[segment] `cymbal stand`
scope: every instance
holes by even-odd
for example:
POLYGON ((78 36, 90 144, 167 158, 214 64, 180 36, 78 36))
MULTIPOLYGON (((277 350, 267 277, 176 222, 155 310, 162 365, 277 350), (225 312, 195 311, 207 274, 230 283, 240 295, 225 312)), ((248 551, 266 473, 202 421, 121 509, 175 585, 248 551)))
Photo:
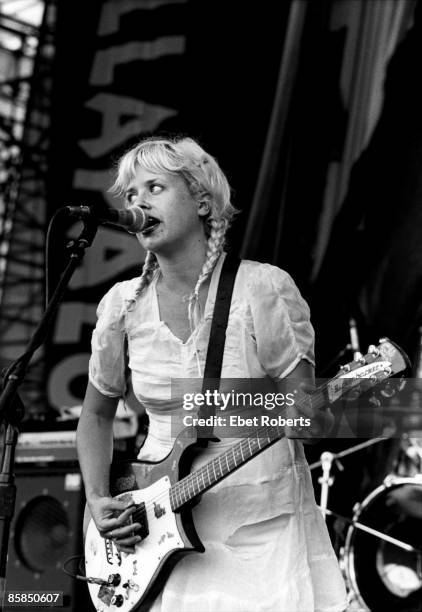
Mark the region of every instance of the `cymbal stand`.
POLYGON ((349 448, 336 454, 326 451, 323 452, 320 457, 320 461, 310 464, 310 470, 320 467, 322 468, 322 476, 317 480, 321 485, 320 508, 325 518, 329 512, 327 508, 329 489, 334 482, 334 477, 330 475, 333 462, 334 462, 340 471, 344 471, 344 467, 339 460, 339 458, 343 457, 386 439, 385 437, 377 437, 349 448))
POLYGON ((322 476, 317 480, 321 485, 320 508, 325 518, 326 515, 327 505, 328 501, 329 489, 334 482, 334 477, 330 475, 333 461, 334 461, 341 472, 345 469, 332 452, 325 451, 321 454, 321 458, 322 476))

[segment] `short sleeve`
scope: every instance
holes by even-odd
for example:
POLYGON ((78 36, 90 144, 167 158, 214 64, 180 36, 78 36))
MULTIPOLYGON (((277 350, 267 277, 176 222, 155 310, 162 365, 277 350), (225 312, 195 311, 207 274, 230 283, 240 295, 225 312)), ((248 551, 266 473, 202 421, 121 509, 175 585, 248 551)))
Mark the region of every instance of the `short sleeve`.
POLYGON ((89 363, 89 379, 95 388, 104 395, 112 397, 119 397, 124 395, 126 386, 125 375, 125 318, 126 304, 122 294, 122 283, 116 283, 101 300, 97 309, 97 323, 92 335, 92 351, 89 363))
POLYGON ((250 304, 258 356, 261 365, 267 374, 273 378, 282 378, 290 373, 303 358, 315 366, 314 353, 314 331, 310 321, 310 310, 293 280, 288 273, 274 266, 261 263, 250 281, 250 304))

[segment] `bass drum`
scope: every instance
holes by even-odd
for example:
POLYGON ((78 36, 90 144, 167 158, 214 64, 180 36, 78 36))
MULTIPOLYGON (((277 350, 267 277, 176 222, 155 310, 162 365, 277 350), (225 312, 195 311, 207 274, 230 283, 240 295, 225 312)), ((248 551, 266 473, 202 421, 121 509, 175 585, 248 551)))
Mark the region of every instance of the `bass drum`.
POLYGON ((366 532, 353 525, 348 528, 344 553, 344 567, 349 586, 364 609, 374 612, 384 612, 392 610, 399 612, 422 612, 422 476, 411 478, 398 478, 391 476, 387 477, 383 484, 372 492, 355 511, 354 521, 378 531, 411 546, 416 550, 406 550, 377 536, 366 532))

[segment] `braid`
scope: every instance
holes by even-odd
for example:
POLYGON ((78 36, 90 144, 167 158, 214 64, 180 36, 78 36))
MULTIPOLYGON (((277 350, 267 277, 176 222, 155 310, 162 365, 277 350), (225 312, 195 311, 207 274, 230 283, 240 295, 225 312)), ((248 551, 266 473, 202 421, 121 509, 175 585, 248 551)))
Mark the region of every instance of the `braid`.
POLYGON ((211 219, 210 224, 211 228, 208 240, 208 247, 206 255, 206 259, 204 263, 193 292, 189 299, 189 319, 192 331, 196 326, 201 318, 199 298, 199 292, 200 288, 203 283, 211 273, 223 250, 225 240, 225 236, 228 226, 228 221, 224 218, 220 218, 219 220, 211 219))
POLYGON ((139 281, 139 284, 136 290, 135 298, 138 298, 142 292, 151 282, 155 271, 158 267, 158 263, 155 254, 148 250, 143 267, 142 274, 139 281))
POLYGON ((194 294, 198 294, 200 287, 212 271, 217 261, 223 250, 227 226, 227 222, 224 218, 217 220, 211 219, 211 229, 208 241, 208 247, 206 255, 206 259, 203 266, 194 290, 194 294))

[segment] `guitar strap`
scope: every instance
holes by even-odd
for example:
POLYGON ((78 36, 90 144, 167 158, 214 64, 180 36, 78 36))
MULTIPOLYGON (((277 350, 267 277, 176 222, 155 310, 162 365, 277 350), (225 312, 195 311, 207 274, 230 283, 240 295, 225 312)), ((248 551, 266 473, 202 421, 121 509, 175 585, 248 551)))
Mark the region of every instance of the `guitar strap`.
MULTIPOLYGON (((240 259, 229 255, 226 255, 221 272, 218 285, 211 327, 206 359, 203 383, 202 388, 202 394, 219 390, 227 327, 233 290, 236 276, 240 263, 240 259)), ((209 441, 219 441, 213 435, 213 425, 197 426, 198 434, 198 446, 206 447, 209 441)), ((215 404, 210 406, 204 403, 200 408, 198 412, 198 418, 204 418, 214 417, 215 412, 215 404)))

